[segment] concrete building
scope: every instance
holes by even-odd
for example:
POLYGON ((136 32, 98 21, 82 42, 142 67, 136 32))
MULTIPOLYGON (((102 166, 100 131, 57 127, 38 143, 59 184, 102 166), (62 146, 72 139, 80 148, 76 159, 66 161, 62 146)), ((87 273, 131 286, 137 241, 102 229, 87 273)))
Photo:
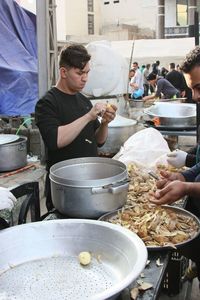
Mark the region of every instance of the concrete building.
POLYGON ((100 10, 100 0, 77 0, 73 1, 69 0, 56 0, 57 8, 56 7, 57 25, 57 34, 58 40, 69 40, 74 37, 81 37, 82 40, 84 36, 92 35, 96 36, 100 34, 100 22, 101 17, 100 10))
POLYGON ((120 40, 148 38, 154 38, 155 36, 157 17, 156 19, 157 5, 157 0, 101 0, 101 16, 102 20, 101 33, 108 36, 112 40, 120 40))
MULTIPOLYGON (((200 0, 77 0, 73 1, 69 0, 56 0, 57 37, 59 41, 71 40, 86 43, 92 40, 104 39, 115 40, 129 40, 153 38, 164 38, 187 37, 189 34, 189 27, 193 22, 194 17, 193 14, 194 10, 200 11, 200 0)), ((36 0, 15 0, 20 4, 33 12, 36 12, 36 0)))

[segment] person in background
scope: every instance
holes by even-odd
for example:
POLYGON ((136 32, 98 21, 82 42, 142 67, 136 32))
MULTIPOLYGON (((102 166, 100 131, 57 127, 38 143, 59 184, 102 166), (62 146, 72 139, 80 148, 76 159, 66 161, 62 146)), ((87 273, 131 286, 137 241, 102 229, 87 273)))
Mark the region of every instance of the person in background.
POLYGON ((135 74, 134 77, 132 77, 130 84, 130 85, 132 88, 132 94, 131 98, 134 99, 142 99, 142 97, 144 92, 143 79, 143 75, 140 70, 137 62, 134 62, 132 65, 132 69, 135 70, 135 74))
POLYGON ((129 72, 129 77, 128 92, 128 96, 130 100, 133 90, 134 89, 130 86, 131 80, 134 76, 135 74, 135 70, 133 69, 132 68, 129 72))
POLYGON ((108 133, 108 123, 115 118, 117 108, 114 104, 108 106, 104 103, 98 103, 93 106, 92 104, 81 92, 87 81, 90 68, 89 62, 90 56, 84 46, 77 44, 73 44, 61 50, 59 62, 59 78, 55 87, 51 88, 37 103, 35 109, 35 119, 47 150, 47 157, 46 166, 47 170, 46 183, 46 205, 49 212, 53 207, 50 186, 49 173, 50 167, 56 163, 64 160, 81 157, 98 156, 97 150, 97 146, 101 146, 105 143, 108 133), (102 119, 101 122, 97 119, 100 115, 102 119))
POLYGON ((185 88, 185 80, 183 74, 175 69, 175 63, 170 63, 169 66, 169 71, 167 75, 166 74, 166 79, 180 92, 180 96, 183 97, 185 97, 186 93, 185 88))
MULTIPOLYGON (((184 96, 186 99, 186 101, 184 102, 189 103, 194 103, 193 99, 192 98, 192 91, 187 85, 186 80, 185 82, 185 77, 183 76, 184 82, 185 96, 184 96)), ((183 73, 181 69, 180 70, 180 66, 179 63, 176 67, 176 70, 182 74, 183 75, 183 73)))
POLYGON ((176 70, 180 72, 181 72, 180 67, 180 65, 178 63, 176 66, 176 70))
POLYGON ((142 65, 140 68, 141 73, 143 73, 144 69, 145 69, 145 65, 142 65))
POLYGON ((160 72, 160 76, 163 76, 161 77, 166 78, 167 73, 168 75, 168 70, 164 67, 162 67, 160 72))
POLYGON ((160 62, 158 59, 156 62, 152 64, 152 73, 157 74, 155 75, 160 75, 160 70, 159 65, 160 67, 160 62))
POLYGON ((147 78, 150 73, 150 64, 146 64, 145 68, 143 72, 143 78, 144 92, 144 96, 148 96, 149 94, 150 93, 154 91, 151 91, 149 82, 148 82, 147 78))
POLYGON ((152 73, 151 72, 147 78, 148 82, 153 86, 156 86, 156 92, 151 95, 143 97, 143 100, 150 100, 152 99, 164 97, 166 99, 168 99, 180 96, 179 91, 167 80, 161 77, 158 77, 156 74, 152 73))

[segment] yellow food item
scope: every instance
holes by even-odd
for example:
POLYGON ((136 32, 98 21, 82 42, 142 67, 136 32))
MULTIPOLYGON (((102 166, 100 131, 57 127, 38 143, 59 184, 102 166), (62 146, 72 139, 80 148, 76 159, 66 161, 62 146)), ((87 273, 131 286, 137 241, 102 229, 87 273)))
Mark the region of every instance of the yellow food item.
POLYGON ((108 103, 107 106, 107 108, 111 108, 111 104, 108 103))
POLYGON ((86 265, 90 264, 91 260, 91 254, 89 252, 85 251, 83 252, 81 252, 78 257, 79 257, 79 261, 81 265, 86 265))

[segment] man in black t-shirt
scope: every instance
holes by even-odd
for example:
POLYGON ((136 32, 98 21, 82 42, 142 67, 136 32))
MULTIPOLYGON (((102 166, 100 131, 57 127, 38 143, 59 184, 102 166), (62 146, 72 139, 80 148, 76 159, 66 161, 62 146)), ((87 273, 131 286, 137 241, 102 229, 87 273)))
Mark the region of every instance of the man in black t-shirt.
POLYGON ((115 118, 116 110, 116 106, 112 105, 108 106, 102 102, 94 105, 83 95, 80 92, 84 87, 87 81, 90 68, 89 65, 90 56, 84 46, 75 44, 63 49, 60 54, 59 69, 59 78, 56 86, 52 88, 36 103, 35 114, 36 123, 39 129, 47 150, 47 164, 46 193, 46 203, 48 211, 54 207, 51 200, 49 174, 49 170, 52 165, 58 162, 68 159, 82 157, 97 156, 97 146, 103 145, 106 140, 108 132, 108 123, 115 118), (98 120, 100 114, 102 118, 101 124, 98 120))
POLYGON ((165 78, 180 92, 181 96, 181 97, 185 97, 186 92, 185 91, 186 86, 185 81, 183 74, 175 69, 175 63, 170 63, 169 66, 169 71, 165 78))

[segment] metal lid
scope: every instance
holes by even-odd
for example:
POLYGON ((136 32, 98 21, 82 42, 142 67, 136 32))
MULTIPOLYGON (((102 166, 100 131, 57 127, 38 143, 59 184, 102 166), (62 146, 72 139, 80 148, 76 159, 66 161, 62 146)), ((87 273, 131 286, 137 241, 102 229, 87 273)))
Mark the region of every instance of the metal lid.
POLYGON ((10 134, 0 134, 0 145, 2 145, 10 143, 15 141, 19 139, 20 137, 18 135, 10 134))
POLYGON ((127 170, 126 165, 119 161, 110 158, 90 157, 85 157, 83 158, 79 158, 66 160, 55 164, 50 168, 50 180, 55 183, 69 186, 80 187, 95 187, 104 186, 115 183, 120 182, 128 178, 127 170))

